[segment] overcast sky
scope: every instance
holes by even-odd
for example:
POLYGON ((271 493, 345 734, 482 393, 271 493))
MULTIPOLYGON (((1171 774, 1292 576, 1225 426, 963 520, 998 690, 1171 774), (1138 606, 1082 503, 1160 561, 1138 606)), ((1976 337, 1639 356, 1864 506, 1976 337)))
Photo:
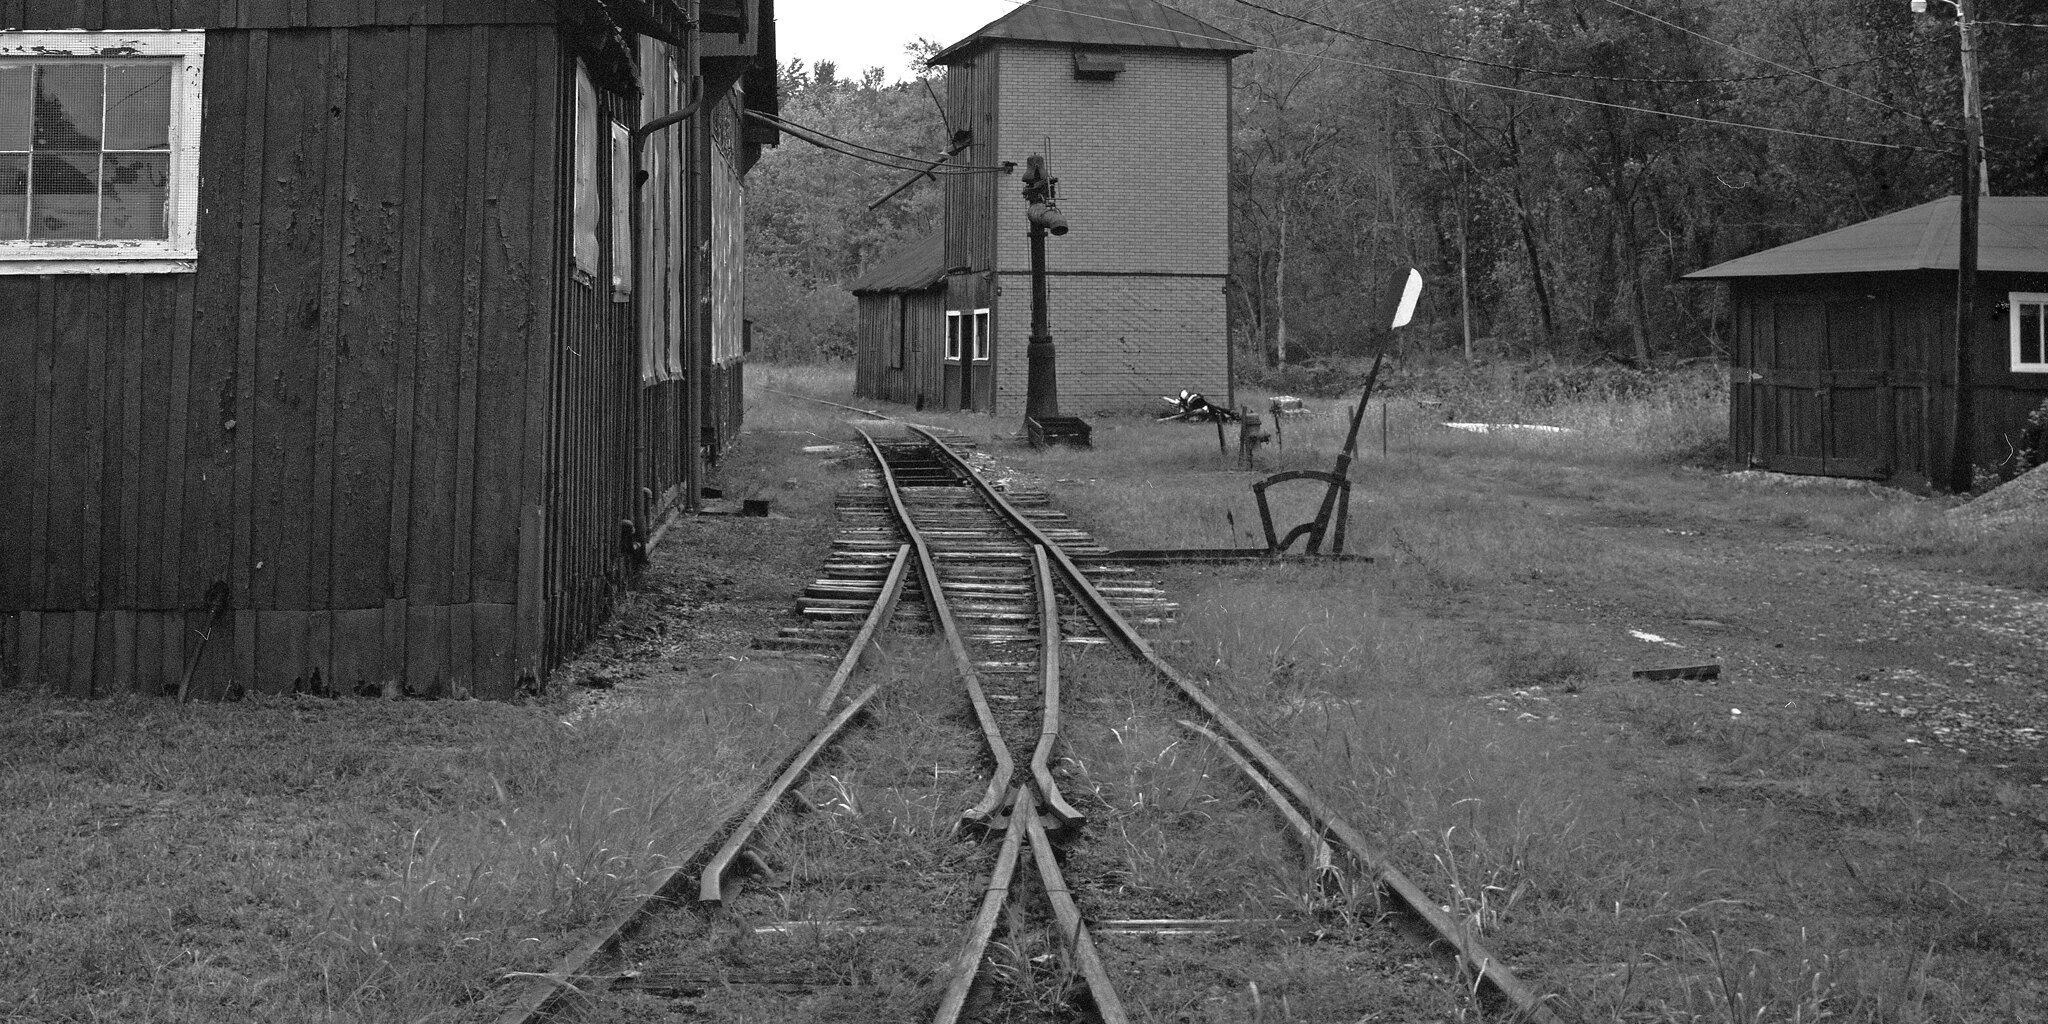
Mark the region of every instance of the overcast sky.
POLYGON ((779 60, 802 59, 807 65, 826 58, 837 62, 842 77, 856 77, 867 67, 884 66, 889 82, 911 77, 903 46, 922 35, 948 46, 1017 6, 1006 0, 777 0, 777 47, 779 60))

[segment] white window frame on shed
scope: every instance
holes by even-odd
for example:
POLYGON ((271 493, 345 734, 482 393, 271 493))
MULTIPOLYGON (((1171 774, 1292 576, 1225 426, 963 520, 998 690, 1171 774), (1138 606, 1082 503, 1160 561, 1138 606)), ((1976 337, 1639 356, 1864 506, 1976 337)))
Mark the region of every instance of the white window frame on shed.
POLYGON ((2048 292, 2013 292, 2008 294, 2010 349, 2010 368, 2012 372, 2033 373, 2048 373, 2048 292))
MULTIPOLYGON (((163 238, 0 239, 0 275, 190 273, 196 270, 200 141, 205 34, 200 30, 85 31, 86 30, 0 32, 0 67, 94 62, 103 68, 165 63, 173 69, 168 98, 163 238)), ((96 186, 95 232, 104 232, 105 192, 97 176, 113 153, 145 153, 156 150, 105 150, 105 109, 103 106, 96 186)), ((32 228, 34 144, 28 150, 8 150, 6 155, 29 156, 29 191, 24 193, 26 228, 32 228)))
POLYGON ((963 312, 959 310, 947 310, 946 315, 946 333, 944 355, 944 362, 957 363, 962 362, 963 343, 964 337, 963 312))
POLYGON ((985 307, 973 310, 971 342, 972 359, 976 362, 988 362, 991 356, 991 309, 985 307))

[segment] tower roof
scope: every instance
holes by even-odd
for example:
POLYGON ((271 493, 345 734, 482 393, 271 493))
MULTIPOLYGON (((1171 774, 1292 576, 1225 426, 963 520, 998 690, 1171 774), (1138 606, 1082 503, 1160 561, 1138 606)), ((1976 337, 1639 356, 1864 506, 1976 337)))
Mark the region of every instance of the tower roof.
POLYGON ((1153 0, 1031 0, 934 55, 932 63, 949 64, 998 40, 1125 48, 1159 48, 1209 52, 1226 57, 1253 51, 1254 47, 1238 37, 1153 0))

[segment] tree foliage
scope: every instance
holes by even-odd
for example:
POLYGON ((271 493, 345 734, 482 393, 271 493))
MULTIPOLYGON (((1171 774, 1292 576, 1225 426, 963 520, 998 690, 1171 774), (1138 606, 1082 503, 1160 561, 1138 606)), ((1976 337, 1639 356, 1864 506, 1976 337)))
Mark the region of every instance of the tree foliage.
MULTIPOLYGON (((1260 47, 1235 61, 1231 312, 1241 345, 1272 363, 1360 352, 1373 343, 1379 284, 1399 268, 1420 267, 1430 282, 1423 311, 1399 344, 1491 356, 1656 359, 1716 354, 1726 342, 1721 289, 1681 283, 1688 271, 1958 191, 1961 87, 1954 11, 1938 0, 1921 16, 1899 0, 1410 0, 1399 5, 1328 0, 1174 0, 1174 5, 1260 47)), ((908 177, 787 142, 752 179, 756 318, 804 321, 781 331, 830 352, 850 349, 854 308, 837 284, 938 221, 938 189, 926 184, 872 214, 865 205, 908 177)), ((2048 194, 2048 32, 2040 0, 1977 0, 1986 140, 1992 187, 1996 194, 2048 194)), ((924 84, 840 80, 828 65, 784 70, 787 116, 884 149, 933 155, 944 140, 941 118, 924 84)))
MULTIPOLYGON (((755 351, 768 360, 851 356, 855 334, 854 300, 839 287, 869 266, 940 224, 940 190, 935 182, 921 181, 873 211, 868 207, 913 177, 913 172, 822 149, 786 132, 779 146, 767 153, 748 176, 748 306, 755 323, 755 351)), ((782 118, 867 149, 910 157, 921 165, 943 152, 945 134, 934 91, 942 83, 919 80, 884 85, 882 68, 867 69, 858 80, 842 78, 831 61, 808 66, 794 60, 780 70, 782 118)))

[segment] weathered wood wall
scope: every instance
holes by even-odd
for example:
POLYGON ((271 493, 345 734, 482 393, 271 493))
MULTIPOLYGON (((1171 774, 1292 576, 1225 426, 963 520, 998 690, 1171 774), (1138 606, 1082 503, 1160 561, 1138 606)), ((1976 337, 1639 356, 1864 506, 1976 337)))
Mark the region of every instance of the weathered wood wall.
POLYGON ((912 292, 863 293, 856 298, 860 309, 856 367, 856 392, 862 395, 915 406, 938 405, 943 382, 940 376, 945 330, 946 290, 943 285, 912 292))
MULTIPOLYGON (((582 312, 557 306, 546 256, 559 246, 561 54, 552 25, 259 30, 208 34, 198 272, 181 275, 0 277, 0 324, 0 362, 28 372, 0 375, 0 470, 0 513, 23 528, 0 531, 0 679, 81 694, 172 686, 190 663, 199 694, 219 693, 233 680, 267 691, 404 680, 415 689, 503 694, 543 656, 540 592, 542 483, 549 441, 550 325, 582 312)), ((166 6, 104 4, 84 12, 112 24, 115 11, 166 6)))
POLYGON ((545 0, 0 0, 0 28, 57 29, 234 28, 259 29, 382 26, 428 26, 452 24, 554 24, 557 14, 545 0))
MULTIPOLYGON (((1797 473, 1881 479, 1917 489, 1946 482, 1952 461, 1954 277, 1946 272, 1738 279, 1731 282, 1736 333, 1731 369, 1730 444, 1736 459, 1756 467, 1797 473)), ((1973 465, 1991 466, 2010 456, 2009 442, 2017 440, 2029 413, 2048 396, 2048 375, 2013 373, 2008 361, 2008 324, 2000 308, 2009 292, 2048 290, 2048 275, 1986 274, 1978 304, 1983 314, 1973 344, 1970 438, 1973 465)))
MULTIPOLYGON (((925 346, 933 398, 944 410, 989 409, 993 396, 993 362, 974 365, 967 351, 958 362, 945 361, 945 309, 995 308, 996 231, 997 188, 1001 186, 1016 188, 1019 178, 1013 175, 975 174, 946 177, 946 269, 964 268, 964 272, 949 275, 935 332, 925 346)), ((966 167, 994 167, 1000 159, 998 145, 999 61, 987 50, 947 67, 947 105, 953 124, 970 132, 970 146, 956 161, 966 167)), ((1028 286, 1017 307, 1029 311, 1028 286)))

